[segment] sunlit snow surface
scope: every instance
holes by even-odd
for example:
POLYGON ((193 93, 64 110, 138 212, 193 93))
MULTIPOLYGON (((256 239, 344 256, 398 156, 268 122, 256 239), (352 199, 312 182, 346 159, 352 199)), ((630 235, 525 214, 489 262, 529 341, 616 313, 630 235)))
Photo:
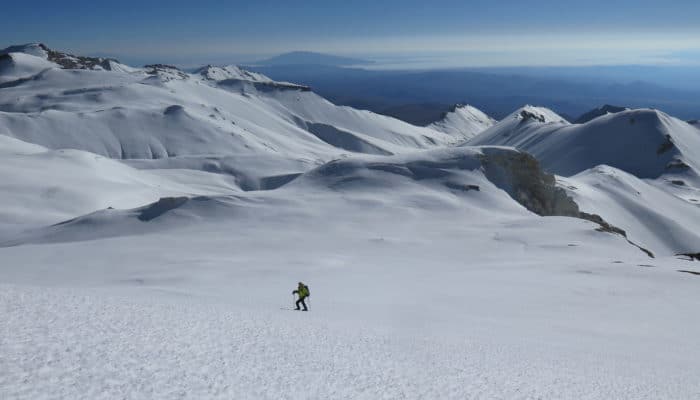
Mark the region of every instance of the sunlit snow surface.
POLYGON ((467 144, 511 145, 532 151, 559 176, 556 182, 587 212, 601 214, 609 223, 627 230, 629 239, 657 253, 653 259, 619 235, 600 231, 595 223, 573 218, 536 216, 509 196, 508 169, 497 177, 487 171, 488 156, 519 154, 509 147, 451 147, 476 132, 448 115, 449 131, 419 128, 376 114, 334 106, 312 93, 231 67, 212 67, 184 78, 176 71, 148 72, 124 66, 116 71, 70 71, 44 65, 41 54, 20 54, 7 74, 39 74, 35 80, 0 88, 0 341, 0 399, 207 399, 700 399, 700 319, 700 280, 698 263, 672 256, 677 252, 695 250, 698 237, 696 132, 664 114, 645 110, 595 120, 583 126, 570 125, 548 110, 528 106, 482 132, 467 144), (655 146, 640 146, 630 160, 612 150, 601 167, 594 144, 620 130, 628 139, 640 136, 655 146), (293 311, 293 290, 301 279, 311 290, 309 313, 293 311), (554 157, 561 142, 574 143, 578 152, 561 163, 554 157), (654 159, 667 131, 678 146, 654 159), (666 171, 664 163, 680 158, 689 169, 666 171), (631 130, 629 118, 646 129, 631 130))

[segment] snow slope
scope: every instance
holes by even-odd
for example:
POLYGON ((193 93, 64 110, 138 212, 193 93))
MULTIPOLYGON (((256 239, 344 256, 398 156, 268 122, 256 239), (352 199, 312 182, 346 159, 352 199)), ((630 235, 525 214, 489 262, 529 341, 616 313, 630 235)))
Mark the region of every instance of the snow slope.
POLYGON ((166 170, 138 170, 113 160, 95 154, 74 150, 51 150, 2 135, 0 135, 0 191, 2 195, 2 205, 0 209, 0 238, 6 235, 16 235, 17 231, 26 228, 54 224, 76 216, 111 207, 120 208, 132 208, 153 202, 164 196, 203 194, 224 194, 240 191, 231 175, 212 174, 191 170, 170 171, 166 170))
POLYGON ((693 268, 692 263, 671 259, 651 260, 617 235, 596 231, 594 223, 571 218, 541 218, 527 211, 487 177, 480 157, 488 152, 514 154, 513 150, 483 150, 467 148, 390 157, 368 156, 329 163, 276 190, 186 201, 146 222, 134 218, 136 210, 111 210, 83 222, 53 226, 52 239, 0 249, 2 342, 0 397, 114 398, 435 398, 684 399, 696 396, 700 324, 690 316, 700 304, 696 277, 675 270, 693 268), (292 313, 290 291, 299 279, 310 285, 310 313, 292 313), (108 227, 118 227, 119 235, 99 237, 108 227))
POLYGON ((56 65, 42 58, 22 53, 8 53, 0 54, 0 87, 5 83, 33 76, 46 69, 56 67, 56 65))
MULTIPOLYGON (((133 208, 126 205, 127 210, 103 209, 45 228, 30 230, 18 239, 9 241, 3 245, 30 243, 63 242, 133 234, 146 225, 164 229, 185 225, 193 218, 224 218, 229 212, 233 218, 259 202, 272 203, 281 208, 303 209, 299 202, 317 203, 322 197, 331 205, 342 192, 343 202, 358 203, 369 210, 388 207, 470 211, 476 214, 498 217, 513 214, 521 216, 531 215, 525 208, 531 205, 527 203, 518 203, 520 193, 541 193, 555 189, 553 182, 547 181, 531 157, 508 148, 453 148, 388 157, 356 157, 330 162, 294 178, 276 190, 241 193, 229 187, 222 197, 222 186, 198 196, 188 195, 182 190, 179 197, 171 194, 157 202, 144 202, 142 207, 133 208), (516 174, 525 169, 533 177, 523 184, 516 174)), ((109 166, 118 165, 123 171, 108 171, 103 174, 113 180, 137 171, 146 177, 154 171, 138 171, 101 157, 95 157, 95 161, 103 160, 109 166)), ((557 203, 557 196, 539 196, 547 199, 542 202, 557 203)), ((98 191, 90 197, 98 202, 102 191, 100 187, 94 187, 98 191)), ((26 187, 41 188, 40 182, 28 182, 26 187)), ((201 179, 205 179, 222 175, 200 173, 201 179)), ((144 181, 145 190, 155 186, 152 182, 144 181)), ((55 204, 62 204, 66 199, 54 198, 55 204)), ((555 209, 558 207, 544 205, 542 209, 555 209)), ((167 187, 166 181, 158 184, 159 188, 167 187)), ((105 197, 116 197, 113 193, 106 192, 105 197)), ((60 174, 60 168, 57 164, 54 169, 60 174)), ((113 185, 113 190, 119 190, 119 186, 113 185)), ((15 215, 25 214, 14 210, 15 215)), ((91 194, 84 190, 86 198, 91 194)), ((343 212, 333 208, 333 212, 343 212)))
POLYGON ((460 137, 464 139, 469 139, 495 124, 496 121, 478 109, 472 106, 457 104, 451 111, 446 113, 442 119, 431 124, 429 127, 438 131, 444 132, 456 137, 460 137))
POLYGON ((642 180, 624 171, 607 166, 600 166, 576 175, 570 178, 559 178, 561 183, 583 211, 599 214, 608 222, 625 230, 632 241, 646 248, 651 249, 658 255, 671 255, 683 253, 696 253, 700 240, 700 212, 698 208, 698 199, 690 201, 667 189, 665 185, 653 180, 642 180))

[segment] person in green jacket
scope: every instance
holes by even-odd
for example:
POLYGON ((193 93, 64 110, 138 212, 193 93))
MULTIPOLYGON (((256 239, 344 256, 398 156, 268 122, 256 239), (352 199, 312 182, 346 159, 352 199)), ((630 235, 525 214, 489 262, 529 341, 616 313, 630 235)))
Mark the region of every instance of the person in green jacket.
POLYGON ((301 282, 298 283, 298 288, 291 293, 297 294, 299 298, 296 302, 296 310, 300 310, 300 303, 303 307, 303 311, 308 311, 307 305, 304 300, 310 296, 309 288, 301 282))

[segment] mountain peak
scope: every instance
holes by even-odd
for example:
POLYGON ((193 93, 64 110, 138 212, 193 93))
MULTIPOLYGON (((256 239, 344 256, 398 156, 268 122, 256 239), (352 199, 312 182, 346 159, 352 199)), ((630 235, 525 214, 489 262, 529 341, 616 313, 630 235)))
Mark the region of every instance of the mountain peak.
POLYGON ((547 108, 528 105, 525 105, 508 116, 503 120, 505 121, 514 119, 521 120, 521 123, 531 121, 542 123, 550 123, 554 122, 563 123, 568 123, 565 119, 553 111, 547 108))
POLYGON ((23 53, 46 59, 48 55, 48 47, 41 43, 25 43, 27 44, 13 45, 8 47, 4 49, 0 50, 0 55, 5 55, 11 53, 23 53))
POLYGON ((442 119, 433 123, 428 127, 464 139, 469 139, 493 125, 496 121, 475 107, 464 104, 455 104, 449 112, 444 113, 442 119))
POLYGON ((106 70, 112 70, 114 63, 120 63, 115 59, 111 58, 80 56, 54 50, 42 43, 27 43, 29 44, 15 45, 11 46, 0 51, 0 55, 6 55, 10 53, 22 53, 38 57, 58 65, 61 69, 86 69, 95 70, 99 69, 106 70))

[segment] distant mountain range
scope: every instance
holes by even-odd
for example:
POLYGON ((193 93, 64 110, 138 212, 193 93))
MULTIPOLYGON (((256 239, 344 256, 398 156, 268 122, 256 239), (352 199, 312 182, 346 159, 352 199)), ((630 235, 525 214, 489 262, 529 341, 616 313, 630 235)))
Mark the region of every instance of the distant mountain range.
POLYGON ((278 66, 301 65, 343 66, 363 65, 372 64, 372 61, 362 59, 345 57, 314 52, 302 51, 295 51, 276 56, 267 59, 256 61, 251 64, 258 66, 278 66))
POLYGON ((313 90, 337 104, 366 109, 398 118, 413 124, 428 125, 437 120, 455 104, 472 104, 495 118, 502 118, 523 104, 539 104, 552 109, 571 120, 584 113, 603 104, 623 104, 632 108, 648 107, 662 109, 685 120, 700 119, 700 91, 682 90, 657 85, 642 81, 620 83, 583 76, 576 78, 553 76, 535 76, 508 70, 504 72, 464 69, 421 71, 394 71, 347 68, 330 65, 258 65, 250 68, 274 79, 294 82, 310 86, 313 90))

